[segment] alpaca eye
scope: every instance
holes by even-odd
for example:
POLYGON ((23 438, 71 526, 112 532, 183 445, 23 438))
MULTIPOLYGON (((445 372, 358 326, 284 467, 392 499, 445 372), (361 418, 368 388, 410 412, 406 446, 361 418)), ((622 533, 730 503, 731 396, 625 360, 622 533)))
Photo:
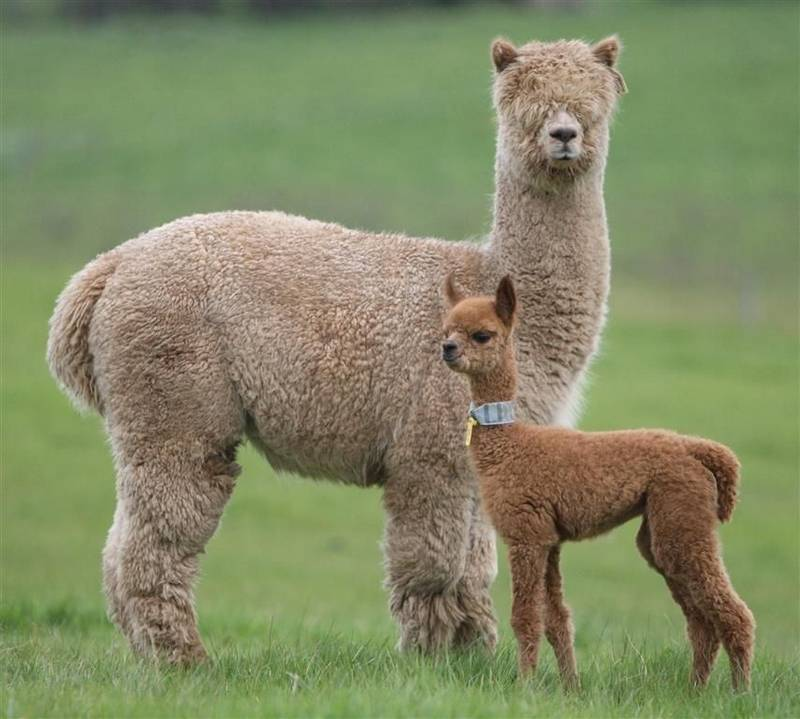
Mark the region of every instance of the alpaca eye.
POLYGON ((472 340, 480 344, 485 344, 490 340, 492 336, 490 333, 483 331, 476 331, 471 336, 472 340))

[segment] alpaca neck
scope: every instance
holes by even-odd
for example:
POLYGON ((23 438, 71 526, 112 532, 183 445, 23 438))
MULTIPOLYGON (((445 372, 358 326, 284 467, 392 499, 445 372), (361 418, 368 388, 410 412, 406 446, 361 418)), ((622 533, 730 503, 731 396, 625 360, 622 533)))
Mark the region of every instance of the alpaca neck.
POLYGON ((603 193, 604 160, 577 177, 568 179, 532 178, 521 173, 501 152, 497 159, 493 230, 487 252, 489 263, 489 284, 508 272, 514 278, 521 310, 516 334, 522 389, 518 402, 525 415, 540 423, 551 423, 556 412, 570 401, 572 390, 594 351, 604 321, 609 278, 609 249, 603 193))
MULTIPOLYGON (((523 176, 499 157, 496 168, 496 192, 494 200, 494 216, 489 253, 504 271, 511 272, 522 281, 528 276, 539 274, 544 279, 554 270, 560 275, 582 279, 589 269, 581 260, 587 257, 607 260, 607 238, 603 186, 604 163, 575 178, 543 181, 523 176)), ((605 277, 607 267, 595 267, 598 278, 605 277)))
MULTIPOLYGON (((504 450, 506 439, 513 433, 514 423, 483 426, 479 423, 468 430, 472 455, 478 463, 481 486, 488 487, 493 481, 482 471, 505 462, 506 453, 504 450)), ((478 406, 490 403, 514 401, 516 397, 516 386, 517 380, 514 356, 512 350, 506 354, 505 360, 500 366, 485 374, 469 375, 472 402, 478 406)))
POLYGON ((477 405, 498 402, 513 401, 516 397, 517 382, 516 369, 513 354, 509 353, 506 357, 506 361, 496 368, 486 373, 469 375, 472 402, 477 405))

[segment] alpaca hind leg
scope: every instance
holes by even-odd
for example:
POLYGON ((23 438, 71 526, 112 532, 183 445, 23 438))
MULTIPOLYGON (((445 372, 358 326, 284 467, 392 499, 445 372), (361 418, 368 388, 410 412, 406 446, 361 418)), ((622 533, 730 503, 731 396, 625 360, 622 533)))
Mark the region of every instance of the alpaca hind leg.
MULTIPOLYGON (((648 513, 653 554, 658 565, 670 579, 674 580, 690 594, 693 604, 714 627, 730 660, 732 684, 736 691, 749 688, 755 632, 755 624, 752 613, 733 588, 721 559, 716 533, 716 497, 714 491, 709 491, 707 501, 702 502, 680 487, 660 501, 666 510, 658 512, 652 505, 648 513)), ((704 475, 702 487, 710 486, 709 482, 704 475)))
POLYGON ((228 447, 215 451, 197 440, 187 443, 165 442, 155 445, 143 456, 141 443, 133 461, 126 461, 124 450, 118 453, 121 495, 124 501, 126 516, 117 551, 116 595, 122 606, 122 627, 136 652, 144 655, 162 658, 171 663, 188 664, 203 660, 206 656, 197 628, 192 587, 198 570, 198 557, 216 529, 224 508, 232 492, 239 469, 234 462, 234 447, 228 447))
POLYGON ((749 690, 755 635, 755 621, 749 608, 734 590, 720 557, 716 557, 716 561, 705 567, 691 568, 682 574, 695 602, 713 623, 730 660, 732 685, 736 691, 749 690))
POLYGON ((512 576, 512 613, 511 622, 518 644, 519 672, 521 677, 534 675, 538 662, 538 653, 543 624, 546 593, 545 575, 549 548, 535 545, 513 546, 509 549, 509 559, 512 576))
POLYGON ((638 549, 649 565, 663 577, 674 600, 682 610, 687 623, 687 634, 693 650, 692 683, 698 686, 704 686, 708 680, 720 647, 720 640, 714 626, 694 604, 688 590, 677 581, 668 577, 656 564, 651 547, 651 539, 647 519, 645 518, 637 535, 636 540, 638 549))
MULTIPOLYGON (((230 378, 229 351, 216 323, 209 321, 208 286, 210 272, 175 273, 167 283, 160 272, 139 277, 131 268, 120 267, 115 275, 115 291, 106 291, 96 304, 92 320, 93 370, 115 456, 118 510, 104 553, 104 580, 112 612, 135 650, 147 654, 156 654, 174 662, 189 662, 205 656, 195 622, 191 585, 197 572, 197 557, 213 533, 232 490, 238 469, 234 461, 235 447, 245 427, 240 395, 230 378)), ((197 251, 202 262, 208 259, 196 237, 173 258, 176 262, 197 251)))
POLYGON ((457 647, 465 647, 482 643, 490 652, 494 650, 497 640, 497 627, 490 589, 497 573, 497 559, 495 533, 484 511, 477 493, 472 502, 472 516, 469 531, 469 542, 464 573, 457 587, 459 600, 464 614, 464 619, 456 630, 454 642, 457 647))
POLYGON ((560 554, 560 546, 558 545, 551 549, 548 555, 545 578, 546 592, 546 605, 545 634, 547 639, 554 651, 563 684, 567 689, 576 688, 579 684, 574 650, 574 630, 570 610, 564 600, 562 588, 562 579, 559 566, 560 554))
POLYGON ((115 623, 125 635, 128 631, 124 609, 124 603, 119 592, 119 558, 120 546, 125 530, 125 519, 124 506, 121 500, 118 500, 113 519, 102 554, 103 587, 107 603, 107 611, 109 619, 115 623))

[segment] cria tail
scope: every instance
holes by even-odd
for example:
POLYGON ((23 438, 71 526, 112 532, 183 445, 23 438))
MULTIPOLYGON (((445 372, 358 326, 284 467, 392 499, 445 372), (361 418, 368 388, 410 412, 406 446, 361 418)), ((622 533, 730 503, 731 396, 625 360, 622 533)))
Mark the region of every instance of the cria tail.
POLYGON ((103 406, 93 374, 93 361, 89 346, 89 332, 95 306, 105 288, 107 281, 116 269, 118 262, 117 253, 111 252, 99 256, 73 277, 57 300, 54 312, 51 318, 47 350, 47 360, 51 372, 64 390, 79 407, 103 413, 103 406))
POLYGON ((707 440, 691 439, 689 449, 690 454, 704 465, 715 477, 718 492, 717 509, 718 516, 721 522, 728 521, 731 517, 737 500, 740 464, 734 453, 724 445, 707 440))

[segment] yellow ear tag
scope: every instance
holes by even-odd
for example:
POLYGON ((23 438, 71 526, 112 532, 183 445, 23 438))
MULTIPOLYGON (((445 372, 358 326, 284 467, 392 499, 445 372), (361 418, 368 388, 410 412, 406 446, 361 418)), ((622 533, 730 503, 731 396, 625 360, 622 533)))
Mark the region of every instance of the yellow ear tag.
POLYGON ((471 442, 473 427, 479 424, 474 417, 470 416, 468 419, 467 424, 465 439, 465 446, 470 446, 471 442))

